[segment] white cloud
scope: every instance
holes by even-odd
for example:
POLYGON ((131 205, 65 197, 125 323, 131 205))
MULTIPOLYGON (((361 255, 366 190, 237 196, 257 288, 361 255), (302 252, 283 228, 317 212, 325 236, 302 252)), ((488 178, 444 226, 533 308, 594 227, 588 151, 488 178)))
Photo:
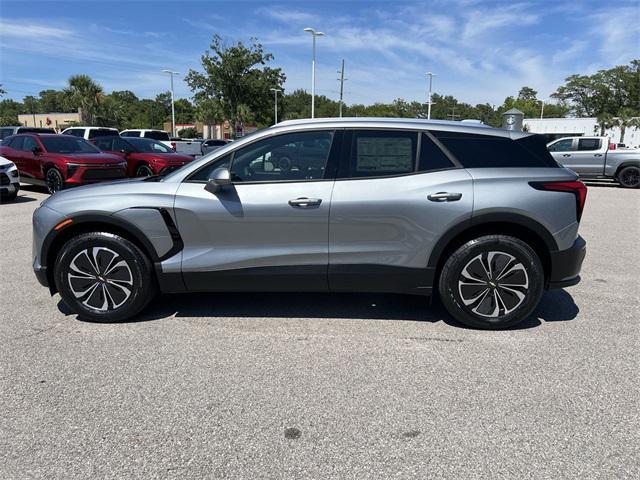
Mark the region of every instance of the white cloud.
POLYGON ((495 35, 501 29, 515 26, 520 27, 534 24, 539 21, 539 14, 535 14, 527 11, 526 6, 519 4, 516 4, 507 6, 503 5, 490 9, 485 8, 472 10, 464 15, 466 21, 462 33, 462 39, 465 41, 476 41, 478 37, 490 35, 495 35))
POLYGON ((600 39, 601 46, 599 50, 603 58, 605 58, 616 65, 626 63, 634 58, 638 58, 640 50, 640 7, 636 6, 617 8, 614 10, 606 10, 592 15, 593 27, 589 30, 592 35, 600 39))
POLYGON ((61 28, 47 26, 47 25, 18 20, 0 20, 0 37, 27 38, 31 40, 36 39, 40 40, 49 39, 65 39, 72 36, 73 32, 69 30, 61 28))
POLYGON ((277 5, 260 8, 256 11, 262 15, 283 23, 293 23, 308 22, 317 19, 317 16, 307 12, 292 10, 289 6, 277 5))

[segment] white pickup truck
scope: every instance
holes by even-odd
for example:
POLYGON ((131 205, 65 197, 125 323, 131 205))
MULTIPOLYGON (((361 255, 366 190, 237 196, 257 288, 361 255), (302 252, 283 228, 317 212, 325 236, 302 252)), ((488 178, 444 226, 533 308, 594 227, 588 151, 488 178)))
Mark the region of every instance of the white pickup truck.
POLYGON ((178 153, 193 156, 194 158, 203 155, 202 147, 203 139, 189 139, 171 138, 170 143, 172 148, 178 153))
POLYGON ((578 137, 567 137, 555 140, 547 145, 549 151, 557 162, 574 171, 581 177, 587 179, 595 179, 606 178, 616 180, 622 187, 631 188, 640 188, 640 149, 611 149, 608 137, 584 136, 578 137))

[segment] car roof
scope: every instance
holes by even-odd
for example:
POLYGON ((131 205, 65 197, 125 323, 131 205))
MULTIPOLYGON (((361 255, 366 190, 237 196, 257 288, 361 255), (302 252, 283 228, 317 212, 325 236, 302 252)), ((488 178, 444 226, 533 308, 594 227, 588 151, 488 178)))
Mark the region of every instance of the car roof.
POLYGON ((108 127, 90 126, 71 126, 73 127, 68 127, 64 130, 73 129, 99 129, 112 130, 117 131, 117 129, 112 127, 108 127))
POLYGON ((268 128, 275 129, 292 130, 296 127, 316 128, 320 127, 335 128, 378 128, 429 129, 498 136, 514 138, 519 138, 530 135, 529 133, 496 128, 480 123, 443 120, 432 120, 412 118, 361 117, 352 117, 332 118, 324 118, 289 120, 281 122, 268 128))

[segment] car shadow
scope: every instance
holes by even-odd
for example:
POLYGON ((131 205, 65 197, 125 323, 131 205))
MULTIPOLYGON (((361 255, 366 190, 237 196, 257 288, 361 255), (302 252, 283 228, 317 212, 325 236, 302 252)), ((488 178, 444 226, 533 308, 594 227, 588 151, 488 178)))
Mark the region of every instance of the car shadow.
POLYGON ((38 199, 23 195, 19 194, 16 198, 10 201, 4 200, 6 199, 1 199, 0 202, 1 205, 10 205, 22 203, 26 203, 34 201, 38 201, 36 200, 38 199))
MULTIPOLYGON (((143 313, 125 323, 138 323, 165 319, 169 317, 188 318, 218 317, 223 318, 276 318, 419 321, 434 323, 442 321, 451 326, 465 329, 470 328, 461 324, 448 314, 437 298, 430 301, 428 297, 388 294, 327 293, 188 293, 186 294, 166 294, 159 296, 143 313)), ((544 322, 568 321, 575 319, 579 310, 570 294, 564 290, 554 290, 545 293, 538 307, 530 318, 507 330, 519 330, 538 327, 544 322)), ((59 310, 66 315, 74 315, 61 299, 58 304, 59 310)))

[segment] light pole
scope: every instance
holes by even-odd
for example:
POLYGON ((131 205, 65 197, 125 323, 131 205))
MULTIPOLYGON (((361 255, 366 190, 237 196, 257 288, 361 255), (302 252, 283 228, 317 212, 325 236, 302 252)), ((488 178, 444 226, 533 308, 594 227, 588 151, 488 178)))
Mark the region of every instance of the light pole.
POLYGON ((312 52, 312 73, 311 110, 311 118, 315 118, 315 69, 316 47, 316 37, 326 35, 322 32, 319 32, 312 28, 305 28, 304 31, 311 33, 312 37, 312 45, 313 43, 312 52))
POLYGON ((428 119, 432 118, 431 117, 432 98, 432 82, 433 76, 437 75, 431 72, 427 72, 426 74, 429 78, 429 82, 428 101, 428 119))
POLYGON ((269 89, 274 92, 274 125, 278 123, 278 93, 282 93, 282 90, 274 88, 269 89))
POLYGON ((174 94, 173 75, 179 75, 179 72, 172 71, 167 69, 161 71, 170 75, 171 97, 172 122, 172 136, 175 137, 176 135, 175 109, 174 104, 174 94))
POLYGON ((545 100, 541 100, 541 108, 540 119, 543 119, 544 109, 545 104, 545 100))

